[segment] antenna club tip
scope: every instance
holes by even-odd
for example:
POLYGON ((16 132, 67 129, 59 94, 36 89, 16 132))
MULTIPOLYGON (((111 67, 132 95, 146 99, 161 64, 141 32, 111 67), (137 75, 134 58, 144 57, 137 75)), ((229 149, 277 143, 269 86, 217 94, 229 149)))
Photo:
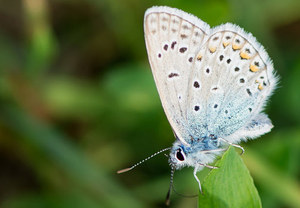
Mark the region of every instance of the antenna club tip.
POLYGON ((170 206, 170 200, 168 198, 165 202, 166 206, 170 206))
MULTIPOLYGON (((172 189, 172 185, 173 184, 171 184, 168 191, 165 202, 166 206, 169 206, 170 204, 170 197, 172 189)), ((172 181, 170 182, 172 183, 172 181)))
POLYGON ((131 170, 133 168, 124 168, 126 169, 119 170, 118 169, 117 174, 120 174, 131 170))

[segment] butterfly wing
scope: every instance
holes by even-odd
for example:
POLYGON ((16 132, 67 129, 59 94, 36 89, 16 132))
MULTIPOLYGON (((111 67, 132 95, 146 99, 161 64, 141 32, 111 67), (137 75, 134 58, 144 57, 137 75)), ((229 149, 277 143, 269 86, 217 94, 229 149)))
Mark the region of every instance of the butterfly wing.
POLYGON ((266 114, 260 113, 255 117, 245 126, 236 131, 233 135, 229 135, 231 136, 226 140, 230 140, 230 142, 234 143, 238 143, 238 142, 247 138, 249 138, 253 139, 268 132, 272 129, 273 126, 270 120, 266 114))
POLYGON ((212 29, 198 18, 182 11, 167 7, 154 7, 147 10, 144 22, 146 44, 151 67, 164 110, 171 125, 178 138, 185 144, 189 143, 191 138, 201 138, 213 134, 233 142, 237 142, 246 137, 255 137, 267 132, 273 127, 270 121, 261 111, 276 85, 277 81, 273 71, 273 65, 264 49, 251 34, 245 32, 237 26, 229 23, 212 29), (260 124, 253 126, 253 122, 260 124))
POLYGON ((277 80, 273 71, 273 65, 264 49, 255 39, 251 34, 245 32, 237 26, 229 23, 214 28, 208 39, 202 46, 197 56, 202 58, 194 61, 195 73, 194 80, 200 81, 201 89, 190 86, 190 90, 188 94, 189 98, 188 116, 189 128, 194 130, 194 136, 198 137, 213 134, 226 139, 231 142, 237 142, 246 137, 255 137, 267 132, 272 128, 272 124, 265 114, 260 114, 268 98, 276 86, 277 80), (252 125, 253 121, 260 123, 260 125, 252 125), (201 106, 196 112, 195 106, 201 106), (238 130, 240 138, 237 137, 238 130))
POLYGON ((148 55, 152 71, 159 94, 164 110, 173 130, 179 139, 186 145, 191 134, 187 125, 187 116, 188 94, 190 91, 190 78, 193 74, 194 61, 197 53, 207 38, 207 34, 210 30, 209 26, 196 17, 179 10, 167 7, 152 7, 146 11, 144 22, 145 38, 148 55))

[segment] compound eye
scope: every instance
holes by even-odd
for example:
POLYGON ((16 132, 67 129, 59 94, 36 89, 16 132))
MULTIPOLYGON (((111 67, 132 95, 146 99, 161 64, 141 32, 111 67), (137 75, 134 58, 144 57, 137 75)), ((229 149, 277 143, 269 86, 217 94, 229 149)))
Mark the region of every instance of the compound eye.
POLYGON ((183 150, 179 149, 178 149, 176 153, 176 158, 180 161, 184 161, 185 159, 184 155, 181 151, 183 150))

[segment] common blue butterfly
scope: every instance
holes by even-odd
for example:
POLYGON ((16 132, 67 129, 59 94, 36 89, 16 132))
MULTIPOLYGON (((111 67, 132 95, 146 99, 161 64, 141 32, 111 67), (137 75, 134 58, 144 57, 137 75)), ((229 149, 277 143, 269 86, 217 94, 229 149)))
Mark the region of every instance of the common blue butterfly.
POLYGON ((275 88, 278 80, 273 69, 273 64, 265 50, 250 33, 246 32, 237 25, 227 23, 213 28, 195 16, 174 8, 162 6, 150 8, 145 12, 144 25, 145 38, 149 61, 164 111, 172 128, 176 138, 169 155, 169 162, 173 170, 188 166, 194 167, 194 176, 198 183, 201 191, 201 185, 196 173, 204 167, 215 168, 207 164, 213 162, 215 157, 223 152, 226 146, 231 145, 244 149, 237 144, 248 139, 253 139, 270 131, 273 126, 267 115, 262 112, 266 102, 275 88))

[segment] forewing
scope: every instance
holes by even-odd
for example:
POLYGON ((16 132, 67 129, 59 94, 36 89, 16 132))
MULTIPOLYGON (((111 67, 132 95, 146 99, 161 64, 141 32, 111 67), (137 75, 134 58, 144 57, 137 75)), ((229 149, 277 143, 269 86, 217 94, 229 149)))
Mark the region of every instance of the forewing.
POLYGON ((167 7, 154 7, 147 10, 145 14, 144 25, 146 45, 151 68, 164 110, 173 130, 181 141, 186 144, 191 135, 188 128, 187 116, 188 94, 190 91, 190 77, 194 74, 193 68, 196 56, 203 43, 207 38, 207 34, 210 30, 208 25, 192 15, 179 10, 167 7))

